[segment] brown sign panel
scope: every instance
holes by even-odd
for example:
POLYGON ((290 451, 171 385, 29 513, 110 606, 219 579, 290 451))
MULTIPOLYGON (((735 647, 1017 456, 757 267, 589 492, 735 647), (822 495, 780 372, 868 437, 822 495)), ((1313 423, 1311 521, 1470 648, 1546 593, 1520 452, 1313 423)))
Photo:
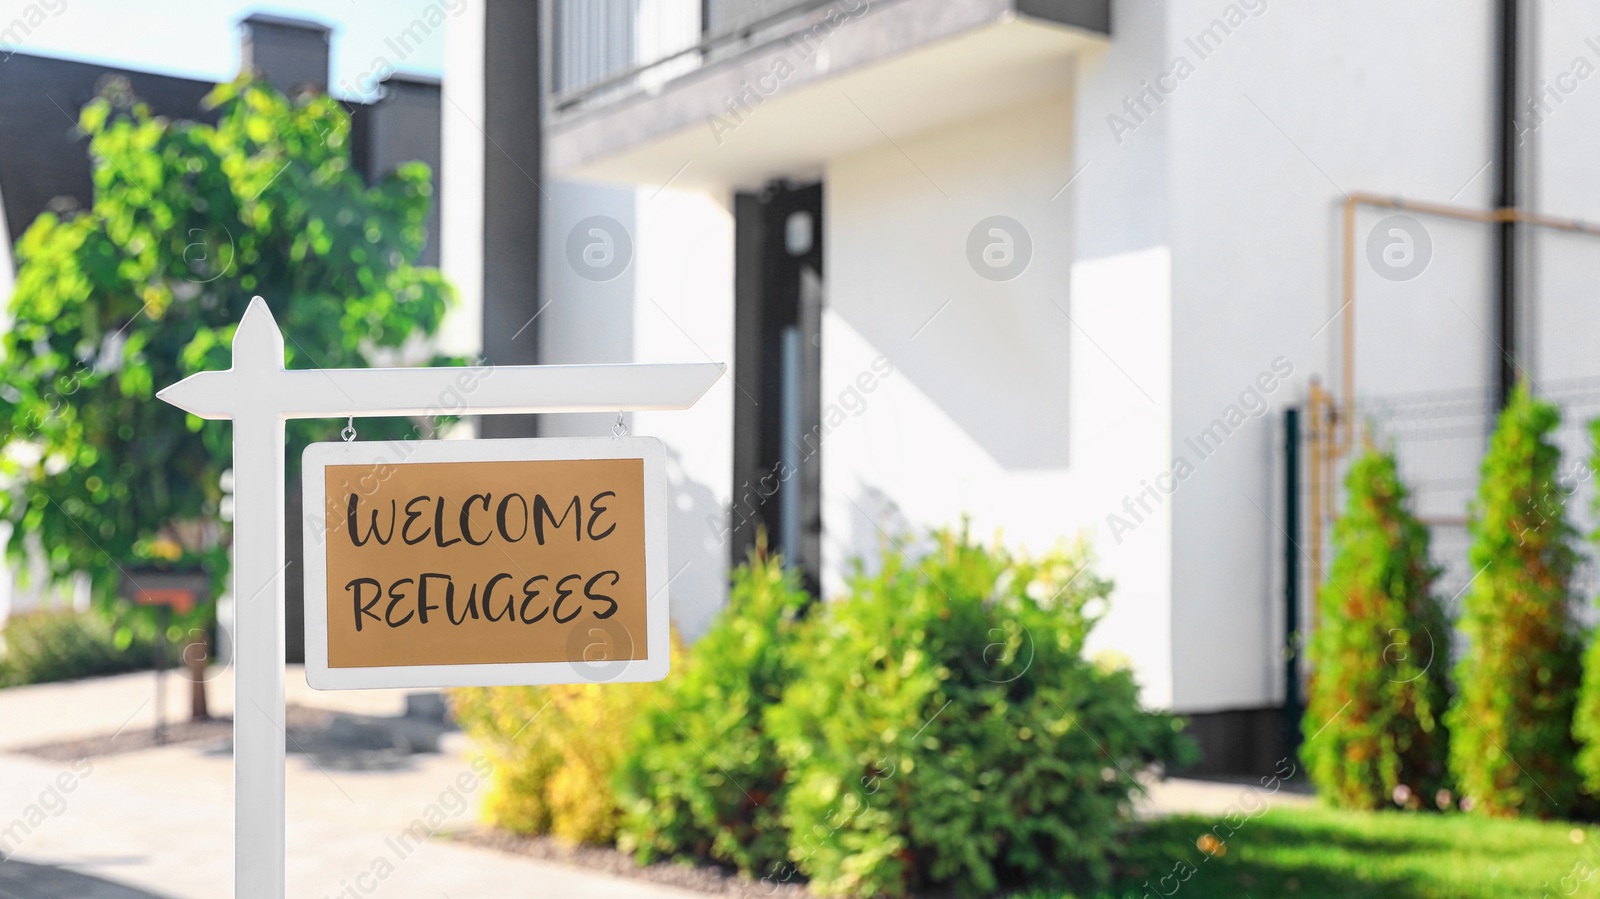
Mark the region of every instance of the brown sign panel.
POLYGON ((314 686, 409 686, 466 683, 540 683, 651 679, 665 675, 665 604, 650 608, 659 565, 650 564, 664 547, 660 444, 645 438, 588 440, 455 441, 411 444, 320 444, 306 451, 307 665, 314 686))

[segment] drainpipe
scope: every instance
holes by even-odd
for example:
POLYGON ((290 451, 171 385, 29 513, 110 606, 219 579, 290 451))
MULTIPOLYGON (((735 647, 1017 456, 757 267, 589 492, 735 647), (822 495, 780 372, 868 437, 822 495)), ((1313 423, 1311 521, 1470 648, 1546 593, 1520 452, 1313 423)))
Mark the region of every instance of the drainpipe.
MULTIPOLYGON (((1519 0, 1498 0, 1497 66, 1496 165, 1495 205, 1502 210, 1517 208, 1517 160, 1518 138, 1515 119, 1518 83, 1519 33, 1519 0)), ((1496 254, 1497 280, 1496 303, 1499 356, 1497 387, 1502 408, 1510 395, 1517 378, 1516 221, 1507 218, 1496 225, 1496 254)))
POLYGON ((1284 574, 1284 639, 1282 654, 1285 666, 1285 688, 1282 726, 1285 755, 1293 755, 1301 743, 1301 717, 1303 710, 1300 679, 1301 675, 1300 592, 1301 575, 1299 565, 1300 543, 1300 410, 1291 406, 1284 412, 1285 438, 1284 574))

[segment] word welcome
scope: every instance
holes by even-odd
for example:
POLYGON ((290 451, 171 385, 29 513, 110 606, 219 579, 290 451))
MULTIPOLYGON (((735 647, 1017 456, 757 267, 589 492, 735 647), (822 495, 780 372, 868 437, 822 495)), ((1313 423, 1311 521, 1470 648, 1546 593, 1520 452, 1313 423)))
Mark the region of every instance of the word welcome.
MULTIPOLYGON (((535 493, 531 506, 522 493, 508 492, 495 504, 492 492, 471 494, 454 506, 442 496, 418 495, 404 504, 404 523, 399 525, 401 541, 406 545, 416 545, 432 537, 435 547, 445 548, 463 541, 472 546, 481 546, 497 536, 506 543, 520 543, 531 531, 540 547, 546 544, 546 523, 555 531, 567 526, 568 518, 573 519, 571 534, 575 541, 581 541, 586 533, 590 541, 603 540, 615 531, 616 524, 601 521, 609 509, 601 500, 617 497, 615 490, 605 490, 591 496, 587 505, 589 518, 585 524, 581 496, 573 495, 570 503, 559 503, 563 513, 557 519, 550 503, 543 494, 535 493), (493 506, 493 523, 472 524, 474 508, 484 518, 493 506), (446 510, 457 529, 447 540, 446 510), (419 521, 431 522, 413 532, 413 527, 419 521), (432 517, 427 516, 427 506, 432 503, 432 517)), ((361 493, 350 492, 346 503, 348 532, 351 543, 359 549, 372 539, 385 546, 395 537, 398 500, 390 499, 386 531, 379 533, 379 510, 369 510, 368 524, 364 536, 359 530, 361 493)))

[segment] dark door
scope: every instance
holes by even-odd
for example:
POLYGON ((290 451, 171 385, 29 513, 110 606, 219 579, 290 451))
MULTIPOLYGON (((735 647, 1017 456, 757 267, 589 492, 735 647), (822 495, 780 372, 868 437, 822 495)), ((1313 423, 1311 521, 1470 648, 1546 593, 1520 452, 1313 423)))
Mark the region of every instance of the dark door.
POLYGON ((821 560, 821 318, 823 299, 822 185, 795 186, 780 181, 757 193, 742 193, 736 196, 734 488, 730 523, 733 563, 741 563, 764 531, 769 549, 780 552, 787 564, 798 567, 809 590, 818 592, 821 560))

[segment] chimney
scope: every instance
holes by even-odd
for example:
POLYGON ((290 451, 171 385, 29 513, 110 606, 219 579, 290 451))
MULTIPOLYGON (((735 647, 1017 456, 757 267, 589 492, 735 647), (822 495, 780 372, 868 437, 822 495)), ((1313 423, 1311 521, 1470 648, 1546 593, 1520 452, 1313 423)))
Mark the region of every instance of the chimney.
POLYGON ((404 162, 417 160, 427 163, 432 171, 434 191, 432 206, 427 223, 428 239, 421 261, 425 265, 439 265, 439 233, 438 228, 442 173, 441 83, 439 79, 409 74, 395 74, 383 80, 381 97, 362 111, 365 118, 365 170, 369 183, 378 181, 404 162))
POLYGON ((330 76, 329 27, 313 21, 256 13, 243 19, 241 70, 253 72, 287 95, 292 96, 309 88, 326 93, 330 76))

